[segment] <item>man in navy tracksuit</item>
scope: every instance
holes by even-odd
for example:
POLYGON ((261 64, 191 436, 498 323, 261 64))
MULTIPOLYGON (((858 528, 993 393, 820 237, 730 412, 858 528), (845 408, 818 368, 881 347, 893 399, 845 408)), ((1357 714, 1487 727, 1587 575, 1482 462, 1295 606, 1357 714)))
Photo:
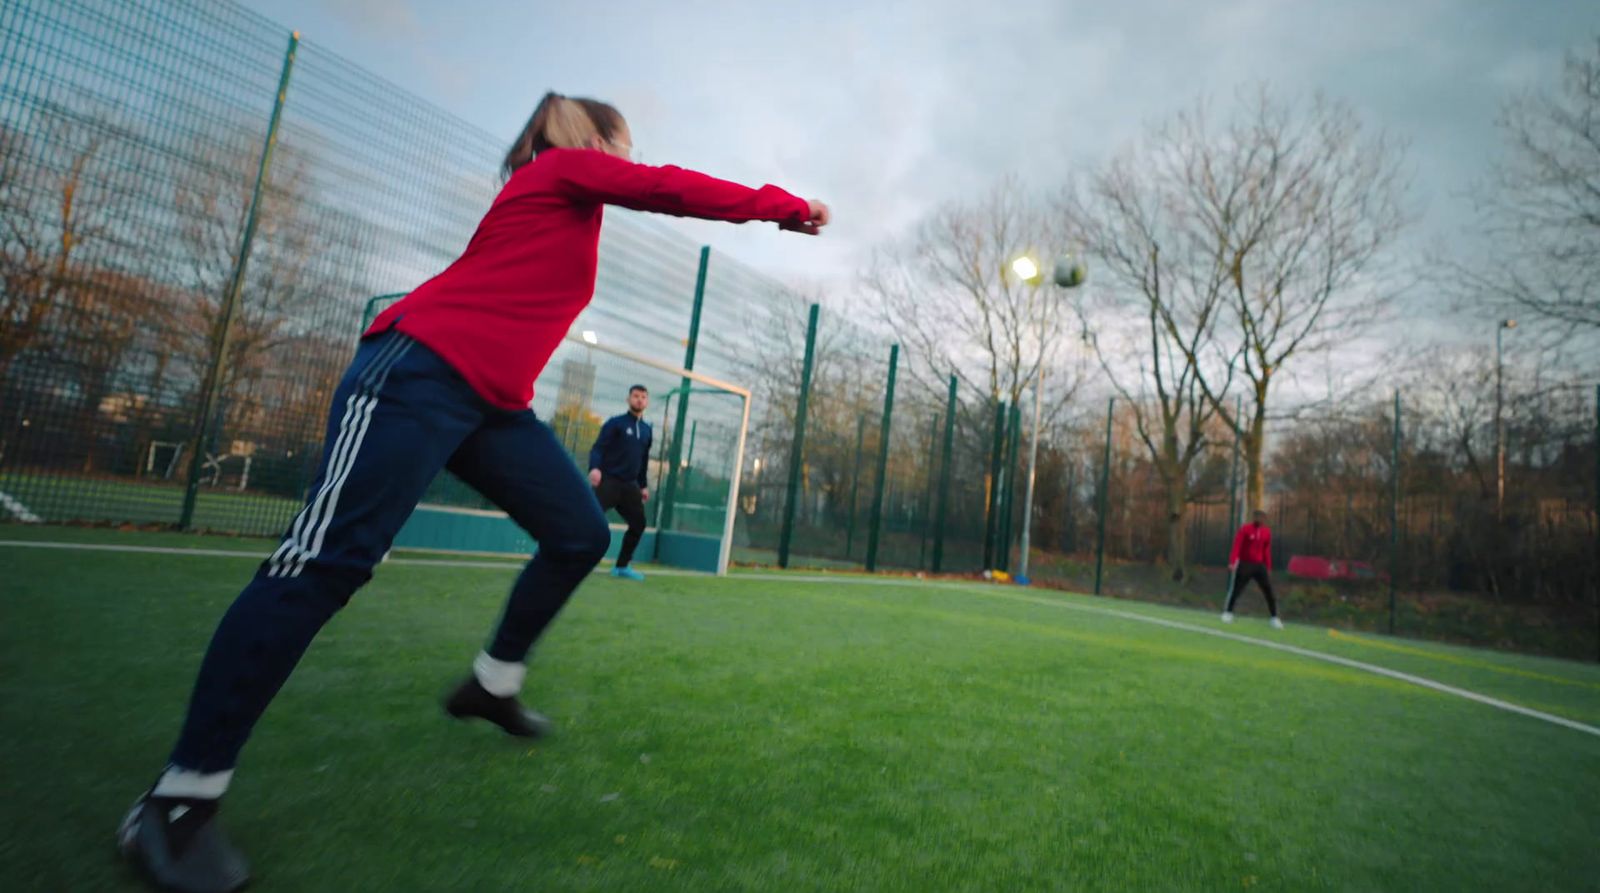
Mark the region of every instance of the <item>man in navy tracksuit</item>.
POLYGON ((633 385, 628 394, 628 412, 605 421, 590 452, 589 481, 594 488, 602 510, 614 509, 629 524, 611 575, 633 580, 643 580, 644 576, 629 566, 646 524, 643 504, 648 498, 647 472, 653 432, 642 416, 649 404, 648 390, 642 385, 633 385))

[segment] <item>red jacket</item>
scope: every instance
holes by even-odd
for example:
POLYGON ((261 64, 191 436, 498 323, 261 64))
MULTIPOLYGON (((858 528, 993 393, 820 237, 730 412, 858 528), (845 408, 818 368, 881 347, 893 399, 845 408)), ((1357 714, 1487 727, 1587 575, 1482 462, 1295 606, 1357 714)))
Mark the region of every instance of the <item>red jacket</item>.
POLYGON ((1271 567, 1271 531, 1267 526, 1252 522, 1241 527, 1236 535, 1229 558, 1229 565, 1239 562, 1260 564, 1271 567))
POLYGON ((677 167, 642 166, 595 150, 548 149, 516 171, 497 196, 459 260, 379 315, 365 335, 373 335, 394 327, 434 350, 491 404, 511 410, 528 408, 533 396, 533 382, 594 294, 603 204, 614 204, 633 209, 736 222, 753 221, 802 222, 809 217, 809 203, 772 185, 754 189, 677 167))

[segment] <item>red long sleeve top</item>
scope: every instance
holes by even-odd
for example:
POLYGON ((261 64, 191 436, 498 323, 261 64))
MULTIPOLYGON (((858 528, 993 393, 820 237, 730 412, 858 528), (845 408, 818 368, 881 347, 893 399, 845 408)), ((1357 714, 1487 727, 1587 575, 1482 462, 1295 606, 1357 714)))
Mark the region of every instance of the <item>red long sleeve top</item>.
POLYGON ((1229 564, 1237 562, 1254 563, 1271 567, 1271 531, 1267 526, 1251 522, 1241 527, 1237 533, 1230 553, 1229 564))
POLYGON ((371 336, 395 327, 438 353, 489 403, 509 410, 527 409, 533 397, 533 383, 594 293, 603 205, 732 222, 754 221, 803 222, 810 216, 808 202, 772 185, 755 189, 673 166, 644 166, 595 150, 548 149, 516 171, 498 194, 459 260, 380 314, 364 335, 371 336))

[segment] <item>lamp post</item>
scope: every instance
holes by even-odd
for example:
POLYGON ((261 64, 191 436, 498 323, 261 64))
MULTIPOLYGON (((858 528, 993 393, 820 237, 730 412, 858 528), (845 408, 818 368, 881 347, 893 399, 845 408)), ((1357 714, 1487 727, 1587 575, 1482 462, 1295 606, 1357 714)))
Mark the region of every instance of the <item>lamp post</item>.
MULTIPOLYGON (((1020 546, 1021 555, 1016 577, 1021 583, 1028 580, 1031 543, 1031 525, 1042 414, 1043 384, 1046 368, 1043 356, 1044 322, 1042 313, 1039 321, 1041 354, 1035 382, 1033 425, 1024 507, 1024 515, 1020 546)), ((1083 267, 1070 257, 1065 256, 1058 259, 1055 265, 1053 284, 1063 289, 1076 287, 1082 284, 1085 278, 1083 267)), ((1031 257, 1024 255, 1012 261, 1012 271, 1022 280, 1036 287, 1042 283, 1042 271, 1031 257)))
POLYGON ((1503 357, 1502 338, 1504 331, 1515 328, 1517 324, 1514 319, 1505 319, 1500 322, 1496 329, 1496 384, 1494 422, 1495 433, 1496 471, 1496 520, 1503 520, 1505 488, 1505 440, 1503 418, 1503 357))

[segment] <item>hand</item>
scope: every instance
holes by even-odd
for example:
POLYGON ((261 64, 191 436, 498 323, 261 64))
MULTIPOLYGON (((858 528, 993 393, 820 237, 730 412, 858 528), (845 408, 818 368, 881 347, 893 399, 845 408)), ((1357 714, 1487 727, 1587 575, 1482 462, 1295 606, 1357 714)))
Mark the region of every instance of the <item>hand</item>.
POLYGON ((648 488, 641 488, 641 502, 647 502, 649 498, 649 492, 648 488))
POLYGON ((602 472, 598 469, 592 469, 589 471, 588 478, 592 488, 597 488, 600 486, 602 478, 602 472))
POLYGON ((808 199, 809 211, 809 222, 820 228, 831 222, 831 210, 825 203, 816 199, 808 199))
POLYGON ((1234 561, 1229 564, 1229 571, 1236 571, 1238 567, 1238 562, 1234 561))
POLYGON ((808 202, 808 218, 802 222, 785 221, 779 224, 780 229, 811 235, 818 235, 821 228, 831 223, 831 212, 826 203, 811 198, 808 202))

